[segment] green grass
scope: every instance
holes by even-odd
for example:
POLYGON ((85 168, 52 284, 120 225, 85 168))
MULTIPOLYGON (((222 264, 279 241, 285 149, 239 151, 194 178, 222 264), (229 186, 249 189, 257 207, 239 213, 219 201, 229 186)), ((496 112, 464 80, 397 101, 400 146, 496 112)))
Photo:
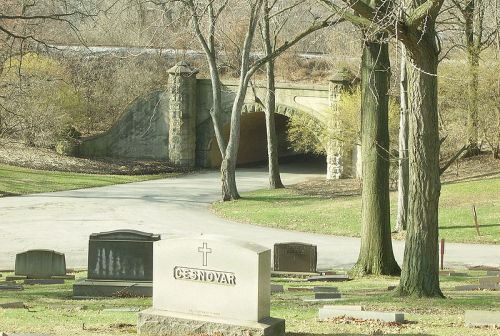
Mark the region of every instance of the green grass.
MULTIPOLYGON (((359 237, 361 230, 361 196, 348 196, 329 198, 301 195, 291 189, 261 190, 242 194, 242 199, 230 202, 220 202, 212 205, 213 212, 222 217, 242 222, 283 229, 334 235, 359 237)), ((448 184, 442 186, 439 215, 440 237, 450 242, 462 242, 500 244, 500 176, 495 178, 448 184), (476 206, 481 235, 477 236, 472 213, 472 205, 476 206)), ((397 193, 391 193, 391 225, 393 228, 396 215, 397 193)))
MULTIPOLYGON (((317 321, 318 309, 326 303, 307 303, 302 300, 312 296, 312 292, 286 292, 271 295, 271 316, 286 319, 287 336, 373 335, 376 329, 386 334, 429 335, 451 336, 456 335, 500 335, 500 330, 489 328, 466 328, 463 323, 464 310, 474 309, 481 310, 500 310, 500 292, 487 291, 459 292, 453 290, 454 286, 461 284, 477 283, 479 276, 484 276, 485 272, 477 271, 469 271, 468 276, 458 277, 441 277, 441 287, 446 295, 445 299, 394 298, 387 290, 387 286, 397 284, 399 279, 395 277, 372 277, 334 284, 343 295, 344 300, 327 304, 362 305, 368 310, 391 311, 402 311, 410 323, 400 324, 391 324, 372 321, 362 321, 355 323, 349 323, 342 319, 333 321, 321 322, 317 321)), ((116 312, 104 311, 108 308, 132 308, 145 309, 150 307, 152 303, 151 298, 106 298, 95 300, 72 300, 72 280, 63 285, 41 285, 25 286, 25 291, 15 292, 0 292, 0 303, 18 301, 24 302, 28 309, 0 309, 0 331, 43 333, 61 336, 70 335, 86 336, 95 335, 127 335, 136 333, 137 312, 116 312)), ((273 278, 272 283, 283 284, 285 288, 313 285, 302 280, 295 279, 273 278)), ((86 273, 78 273, 77 278, 84 278, 86 273)), ((314 283, 314 285, 333 285, 330 283, 314 283)), ((229 303, 227 304, 246 304, 243 302, 229 303)))
POLYGON ((37 170, 4 165, 0 165, 0 195, 9 196, 58 191, 105 186, 109 185, 134 182, 170 177, 174 175, 173 173, 152 175, 135 175, 131 176, 125 175, 106 175, 88 174, 37 170))

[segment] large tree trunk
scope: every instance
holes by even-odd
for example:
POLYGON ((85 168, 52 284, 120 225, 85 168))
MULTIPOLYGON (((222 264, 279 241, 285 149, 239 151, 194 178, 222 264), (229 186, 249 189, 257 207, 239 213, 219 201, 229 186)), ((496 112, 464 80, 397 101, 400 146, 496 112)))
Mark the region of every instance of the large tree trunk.
POLYGON ((438 53, 435 41, 435 31, 431 21, 422 35, 414 34, 406 44, 408 55, 407 67, 408 71, 409 125, 409 194, 408 223, 402 272, 398 291, 400 295, 412 295, 420 297, 443 297, 439 284, 438 232, 438 210, 440 191, 439 142, 437 103, 437 77, 438 53))
POLYGON ((269 61, 267 65, 267 81, 268 85, 267 89, 266 110, 265 108, 266 128, 268 159, 269 179, 269 185, 270 189, 285 188, 281 180, 279 168, 278 153, 278 141, 275 128, 275 88, 274 65, 274 61, 269 61))
POLYGON ((263 0, 258 0, 251 5, 251 13, 248 28, 242 50, 241 69, 239 84, 235 99, 233 103, 231 114, 230 133, 229 139, 221 166, 222 194, 223 201, 234 200, 240 198, 236 185, 236 166, 240 135, 241 113, 244 103, 250 79, 253 73, 250 69, 250 53, 257 24, 263 0))
POLYGON ((212 57, 208 56, 208 61, 211 79, 212 86, 212 90, 213 104, 210 113, 213 125, 217 143, 220 150, 221 156, 224 157, 226 148, 226 143, 223 136, 221 128, 220 118, 222 115, 222 85, 220 80, 216 62, 215 60, 215 56, 212 57))
POLYGON ((406 230, 407 226, 408 198, 409 177, 408 154, 408 111, 407 82, 406 51, 404 45, 400 45, 402 46, 400 77, 400 117, 399 140, 399 151, 398 174, 398 200, 397 217, 395 230, 398 232, 406 230))
MULTIPOLYGON (((275 83, 274 60, 270 59, 267 63, 266 71, 267 73, 267 92, 265 112, 268 158, 269 180, 269 185, 270 189, 284 188, 280 175, 278 157, 278 141, 275 128, 275 92, 276 90, 275 83)), ((264 19, 264 28, 263 34, 265 42, 265 50, 266 56, 271 55, 273 51, 272 49, 270 31, 269 5, 267 0, 266 0, 264 8, 265 12, 264 19)))
POLYGON ((237 190, 235 174, 236 168, 237 156, 239 145, 240 136, 241 112, 244 102, 248 85, 248 81, 245 81, 242 75, 242 80, 240 83, 236 98, 233 104, 231 117, 230 130, 230 135, 226 151, 221 164, 222 196, 223 201, 240 199, 240 196, 237 190))
POLYGON ((368 41, 364 42, 362 61, 362 97, 361 116, 362 162, 363 166, 362 173, 363 180, 362 195, 362 220, 361 247, 358 260, 351 273, 357 275, 373 274, 394 275, 399 275, 401 271, 394 257, 392 247, 390 223, 389 192, 389 150, 388 113, 388 94, 390 71, 389 53, 387 43, 379 42, 386 36, 380 35, 380 41, 368 41))

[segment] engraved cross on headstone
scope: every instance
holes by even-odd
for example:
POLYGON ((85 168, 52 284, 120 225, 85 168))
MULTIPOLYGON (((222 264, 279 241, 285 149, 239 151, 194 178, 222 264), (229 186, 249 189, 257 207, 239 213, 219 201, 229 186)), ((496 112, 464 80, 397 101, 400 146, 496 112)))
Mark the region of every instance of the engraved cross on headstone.
POLYGON ((198 252, 203 253, 203 266, 207 266, 207 262, 208 254, 213 252, 211 248, 208 248, 207 243, 204 242, 202 247, 200 247, 198 248, 198 252))

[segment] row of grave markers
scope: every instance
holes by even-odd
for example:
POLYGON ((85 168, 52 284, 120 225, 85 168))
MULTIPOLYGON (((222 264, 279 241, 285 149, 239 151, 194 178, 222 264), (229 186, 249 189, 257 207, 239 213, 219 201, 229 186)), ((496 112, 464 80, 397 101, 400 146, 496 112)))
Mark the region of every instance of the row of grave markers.
MULTIPOLYGON (((259 245, 216 236, 172 237, 162 240, 159 235, 130 230, 121 230, 90 235, 89 243, 88 278, 74 284, 75 297, 102 296, 123 292, 144 296, 153 293, 153 307, 139 313, 138 328, 140 334, 187 335, 195 332, 211 334, 215 331, 254 335, 285 336, 285 320, 270 317, 271 267, 271 250, 259 245)), ((49 280, 64 280, 66 267, 63 254, 54 251, 42 250, 37 253, 30 251, 19 254, 16 259, 16 276, 29 280, 39 277, 49 280)), ((316 246, 298 243, 286 243, 274 245, 274 266, 277 271, 303 272, 316 273, 317 257, 316 246)), ((320 317, 333 317, 337 314, 380 319, 380 312, 361 313, 357 310, 342 309, 327 307, 320 312, 320 317)), ((314 300, 335 299, 340 298, 340 293, 331 287, 316 287, 314 300)), ((395 313, 396 323, 405 318, 395 313)), ((313 281, 318 276, 307 279, 313 281)))
MULTIPOLYGON (((131 230, 118 230, 90 235, 88 255, 88 278, 74 283, 73 292, 75 298, 82 298, 121 295, 153 296, 153 307, 139 313, 138 331, 143 334, 155 334, 161 331, 172 330, 172 335, 190 334, 194 332, 210 332, 214 330, 240 330, 251 331, 252 335, 285 335, 285 320, 270 318, 270 307, 271 251, 259 245, 216 236, 172 237, 162 240, 159 235, 131 230), (232 304, 223 298, 228 298, 239 304, 232 304)), ((27 283, 36 280, 40 283, 53 283, 67 278, 64 254, 48 250, 33 250, 17 254, 16 259, 16 270, 12 280, 23 280, 27 283)), ((304 272, 315 273, 317 262, 317 246, 301 243, 285 243, 274 246, 274 266, 277 271, 304 272)))

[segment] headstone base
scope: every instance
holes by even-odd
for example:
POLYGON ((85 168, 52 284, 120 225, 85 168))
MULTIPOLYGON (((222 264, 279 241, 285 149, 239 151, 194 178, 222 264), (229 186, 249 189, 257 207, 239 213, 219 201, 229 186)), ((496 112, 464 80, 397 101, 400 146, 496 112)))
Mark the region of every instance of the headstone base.
POLYGON ((151 308, 139 313, 138 324, 138 334, 143 335, 168 336, 193 336, 197 335, 212 336, 218 335, 231 336, 285 336, 285 319, 268 318, 259 322, 253 322, 237 321, 211 317, 206 317, 156 310, 151 308))
POLYGON ((94 280, 85 279, 78 282, 73 285, 73 297, 77 299, 79 298, 100 297, 152 297, 152 282, 140 282, 118 281, 94 280))

